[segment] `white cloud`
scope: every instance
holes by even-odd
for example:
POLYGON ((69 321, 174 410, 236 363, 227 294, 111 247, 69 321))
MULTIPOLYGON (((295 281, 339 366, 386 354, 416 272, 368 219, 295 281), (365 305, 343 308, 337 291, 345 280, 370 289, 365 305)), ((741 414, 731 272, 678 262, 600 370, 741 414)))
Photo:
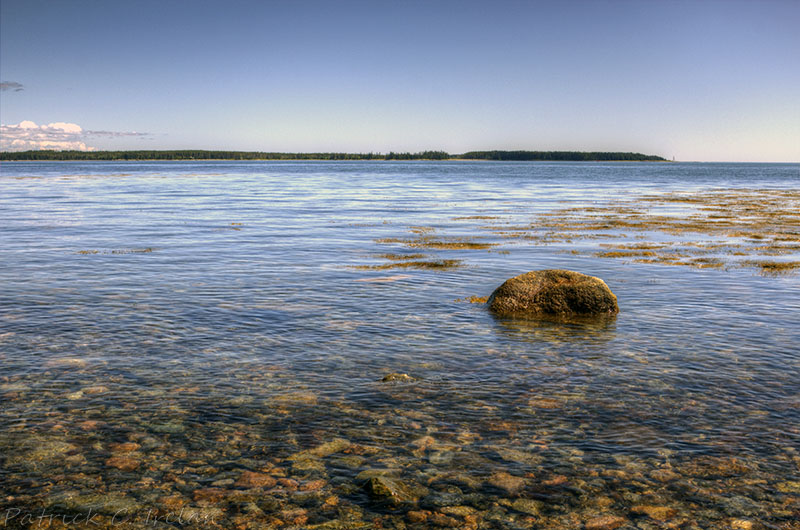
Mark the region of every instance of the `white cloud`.
POLYGON ((17 82, 0 82, 0 91, 7 91, 12 90, 16 92, 23 91, 25 86, 17 82))
POLYGON ((57 122, 39 126, 34 122, 26 120, 14 125, 0 125, 0 151, 51 150, 67 150, 92 151, 96 148, 85 145, 86 140, 92 137, 118 138, 123 137, 142 137, 150 136, 146 133, 83 130, 79 125, 73 123, 57 122))

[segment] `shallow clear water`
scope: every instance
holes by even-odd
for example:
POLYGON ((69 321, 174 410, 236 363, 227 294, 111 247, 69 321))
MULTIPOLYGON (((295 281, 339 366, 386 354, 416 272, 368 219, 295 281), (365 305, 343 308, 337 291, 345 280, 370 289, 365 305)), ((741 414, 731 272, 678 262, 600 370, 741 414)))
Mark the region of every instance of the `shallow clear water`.
POLYGON ((543 245, 498 239, 480 228, 488 215, 516 224, 557 208, 590 206, 645 193, 745 188, 800 189, 799 165, 717 164, 667 164, 298 162, 72 163, 4 163, 0 168, 0 463, 0 507, 20 526, 25 512, 72 513, 104 511, 107 524, 120 504, 133 519, 185 509, 208 515, 221 527, 308 527, 336 520, 342 528, 446 525, 480 528, 576 527, 606 515, 623 518, 627 526, 733 527, 743 521, 790 525, 800 514, 800 283, 798 276, 762 277, 749 270, 696 270, 575 255, 570 244, 543 245), (594 326, 502 321, 460 298, 489 295, 503 280, 527 270, 564 267, 603 278, 619 298, 621 312, 614 321, 594 326), (463 267, 446 270, 362 270, 355 267, 384 263, 377 255, 412 251, 375 240, 408 237, 412 227, 428 227, 452 237, 475 237, 500 245, 487 250, 423 250, 432 259, 463 259, 463 267), (383 469, 415 492, 399 500, 370 495, 369 470, 383 469), (250 488, 239 479, 247 469, 287 481, 250 488), (414 381, 380 382, 391 372, 408 373, 414 381), (331 454, 324 444, 345 438, 331 454))

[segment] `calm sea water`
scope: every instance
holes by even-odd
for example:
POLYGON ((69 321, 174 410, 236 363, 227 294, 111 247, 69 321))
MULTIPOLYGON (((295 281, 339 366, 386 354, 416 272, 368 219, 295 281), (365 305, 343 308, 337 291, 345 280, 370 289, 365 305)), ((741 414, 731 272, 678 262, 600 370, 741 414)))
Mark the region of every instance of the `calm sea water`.
POLYGON ((480 215, 519 224, 556 208, 590 206, 639 194, 746 188, 800 189, 800 165, 670 164, 295 162, 74 163, 4 163, 0 168, 0 509, 74 514, 93 509, 110 516, 122 505, 129 515, 193 509, 224 527, 338 524, 343 528, 443 524, 479 528, 576 527, 603 516, 621 517, 629 527, 731 527, 741 520, 788 526, 800 513, 800 277, 762 277, 747 269, 707 270, 632 263, 569 252, 582 243, 542 245, 493 239, 480 215), (596 327, 497 321, 481 306, 456 299, 487 295, 507 278, 528 270, 564 267, 603 278, 618 297, 621 311, 615 321, 596 327), (386 263, 378 254, 413 251, 375 240, 408 237, 414 229, 499 243, 494 249, 416 250, 432 258, 464 260, 456 269, 363 270, 356 267, 386 263), (386 500, 370 494, 369 473, 382 469, 413 493, 386 500), (245 484, 245 470, 268 475, 281 483, 245 484), (414 381, 380 382, 391 372, 408 373, 414 381))

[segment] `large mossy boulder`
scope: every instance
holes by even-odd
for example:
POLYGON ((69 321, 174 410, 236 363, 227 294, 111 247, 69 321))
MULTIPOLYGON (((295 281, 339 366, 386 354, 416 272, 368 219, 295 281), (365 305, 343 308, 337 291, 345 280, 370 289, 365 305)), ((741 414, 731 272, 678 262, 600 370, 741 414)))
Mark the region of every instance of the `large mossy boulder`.
POLYGON ((589 317, 615 315, 619 310, 616 297, 602 279, 572 271, 555 269, 529 272, 510 279, 505 282, 493 292, 488 301, 488 306, 491 312, 499 316, 526 318, 535 317, 589 317))

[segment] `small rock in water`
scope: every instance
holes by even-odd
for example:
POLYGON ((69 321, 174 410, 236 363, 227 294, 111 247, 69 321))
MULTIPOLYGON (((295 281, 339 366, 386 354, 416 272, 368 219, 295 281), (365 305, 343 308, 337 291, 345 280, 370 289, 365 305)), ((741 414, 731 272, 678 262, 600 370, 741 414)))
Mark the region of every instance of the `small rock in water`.
POLYGON ((437 451, 429 455, 428 460, 431 464, 436 465, 445 465, 450 463, 454 458, 454 454, 449 451, 437 451))
POLYGON ((431 512, 424 510, 419 511, 413 510, 407 512, 406 515, 408 521, 414 524, 422 523, 426 521, 431 512))
POLYGON ((729 519, 727 522, 727 526, 733 530, 754 530, 763 528, 763 525, 757 523, 751 520, 743 519, 729 519))
POLYGON ((134 514, 141 510, 142 506, 133 498, 120 493, 111 492, 105 493, 88 493, 84 494, 76 492, 64 492, 51 497, 49 505, 53 508, 65 509, 70 511, 87 514, 92 512, 109 515, 120 514, 134 514))
POLYGON ((498 448, 496 451, 500 457, 505 460, 527 465, 532 466, 536 466, 542 463, 545 459, 540 455, 536 455, 529 452, 516 449, 506 448, 498 448))
POLYGON ((462 505, 464 502, 464 496, 460 493, 455 492, 439 491, 426 496, 420 503, 422 507, 433 509, 440 509, 444 507, 448 507, 462 505))
POLYGON ((651 472, 650 475, 652 478, 661 482, 668 482, 676 480, 680 478, 680 475, 668 469, 658 469, 651 472))
POLYGON ((238 480, 234 483, 234 487, 241 488, 257 488, 262 487, 271 488, 277 484, 277 480, 271 476, 263 473, 248 471, 244 471, 240 476, 238 480))
POLYGON ((292 470, 295 472, 300 472, 317 471, 321 472, 325 470, 325 463, 318 457, 313 455, 307 454, 306 455, 293 459, 292 464, 292 470))
POLYGON ((543 484, 547 486, 560 486, 568 483, 569 481, 568 477, 564 475, 557 475, 547 480, 543 481, 543 484))
POLYGON ((299 487, 300 491, 316 491, 324 487, 327 483, 327 481, 323 479, 318 479, 307 482, 303 484, 299 487))
POLYGON ((20 466, 30 470, 41 470, 46 469, 52 466, 61 466, 68 453, 77 449, 77 446, 64 441, 59 438, 32 436, 19 444, 19 452, 6 456, 5 466, 20 466))
POLYGON ((101 385, 97 385, 93 386, 87 387, 80 390, 85 394, 89 395, 100 394, 105 393, 109 391, 108 387, 101 385))
POLYGON ((78 426, 81 430, 86 431, 91 431, 97 429, 100 424, 100 422, 96 420, 88 420, 81 422, 78 426))
POLYGON ((174 495, 164 496, 159 498, 157 502, 161 505, 168 510, 179 510, 188 503, 188 500, 179 494, 172 494, 174 495))
POLYGON ((435 445, 436 441, 433 437, 429 435, 425 435, 412 441, 410 444, 420 449, 426 449, 435 445))
POLYGON ((513 502, 511 507, 516 511, 530 515, 539 515, 543 505, 542 501, 538 501, 529 499, 518 499, 513 502))
POLYGON ((441 527, 445 527, 454 528, 460 526, 460 522, 456 519, 441 513, 433 513, 428 519, 434 526, 441 527))
POLYGON ((309 450, 308 453, 319 457, 325 457, 343 451, 351 446, 351 442, 349 440, 342 438, 335 438, 309 450))
POLYGON ((178 434, 183 432, 187 429, 182 423, 174 422, 167 422, 169 423, 157 424, 152 426, 152 430, 157 433, 166 434, 178 434))
POLYGON ((800 494, 800 481, 788 481, 779 483, 776 487, 781 493, 800 494))
POLYGON ((585 524, 585 530, 614 530, 627 523, 627 519, 623 517, 611 515, 604 515, 588 520, 585 524))
POLYGON ((213 505, 218 503, 227 496, 227 491, 223 489, 211 487, 213 488, 204 488, 193 491, 193 500, 197 503, 203 505, 213 505))
POLYGON ((88 365, 87 361, 83 359, 67 357, 68 358, 52 359, 45 363, 45 367, 49 368, 54 367, 71 367, 82 368, 88 365))
POLYGON ((518 495, 521 490, 525 487, 525 481, 523 478, 512 475, 506 472, 497 472, 490 476, 488 483, 493 486, 505 492, 510 495, 518 495))
POLYGON ((366 458, 358 455, 343 455, 332 460, 332 464, 336 466, 342 467, 353 470, 357 470, 361 468, 366 458))
POLYGON ((413 381, 414 378, 404 373, 390 373, 385 376, 380 380, 383 382, 408 381, 413 381))
POLYGON ((273 398, 273 401, 278 405, 296 407, 306 405, 313 405, 317 403, 318 399, 317 395, 310 391, 297 391, 278 395, 273 398))
POLYGON ((440 509, 441 512, 446 514, 461 517, 467 517, 476 513, 476 509, 468 506, 460 506, 447 506, 440 509))
POLYGON ((557 409, 563 407, 566 403, 562 400, 551 398, 546 398, 539 397, 535 398, 531 398, 528 402, 529 406, 534 408, 549 409, 557 409))
POLYGON ((108 467, 112 467, 124 471, 132 471, 138 468, 140 464, 140 461, 128 455, 116 455, 106 460, 105 465, 108 467))
POLYGON ((675 509, 666 506, 636 505, 631 508, 631 513, 642 515, 646 515, 652 519, 659 521, 665 521, 674 517, 678 514, 675 509))
POLYGON ((285 522, 294 525, 304 525, 308 520, 308 510, 301 508, 289 508, 282 511, 278 513, 279 518, 285 522))
POLYGON ((297 480, 288 478, 281 478, 276 482, 282 487, 290 491, 295 491, 299 488, 299 483, 297 480))
POLYGON ((419 498, 421 493, 420 488, 415 488, 409 485, 397 478, 385 475, 378 475, 370 478, 365 485, 365 488, 372 497, 395 504, 415 503, 419 498))
POLYGON ((141 447, 138 443, 132 442, 128 442, 124 443, 114 443, 109 445, 109 448, 112 453, 129 453, 135 451, 141 447))

